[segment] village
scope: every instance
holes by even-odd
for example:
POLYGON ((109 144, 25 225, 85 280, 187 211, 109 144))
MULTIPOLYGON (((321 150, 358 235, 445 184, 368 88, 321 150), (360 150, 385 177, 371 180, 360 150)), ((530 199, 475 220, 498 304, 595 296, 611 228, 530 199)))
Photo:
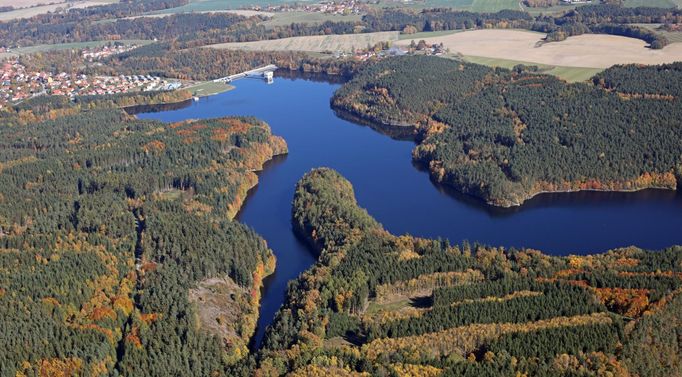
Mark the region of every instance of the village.
POLYGON ((365 3, 355 0, 336 0, 332 1, 324 1, 313 4, 306 4, 296 3, 266 6, 260 6, 256 5, 248 8, 250 10, 272 12, 301 12, 320 13, 340 15, 362 14, 366 9, 365 3))
MULTIPOLYGON (((172 90, 180 88, 182 84, 177 80, 171 80, 149 75, 130 75, 108 76, 90 75, 62 72, 30 71, 22 64, 18 58, 10 58, 0 63, 0 109, 33 97, 44 95, 60 95, 72 97, 90 95, 101 95, 123 93, 135 91, 147 91, 172 90)), ((137 46, 113 44, 115 45, 82 49, 81 54, 84 61, 94 61, 109 56, 131 50, 137 46)))
POLYGON ((410 55, 442 56, 450 51, 444 47, 443 43, 428 44, 424 39, 416 43, 413 39, 408 47, 403 47, 391 46, 390 42, 380 42, 371 47, 355 50, 352 54, 344 52, 338 51, 333 54, 334 58, 340 59, 350 57, 357 61, 365 61, 375 59, 380 59, 388 57, 410 55))
POLYGON ((139 47, 137 44, 124 44, 119 42, 115 42, 111 45, 107 45, 98 47, 89 48, 85 48, 81 51, 81 55, 83 59, 90 62, 98 60, 118 54, 124 53, 139 47))

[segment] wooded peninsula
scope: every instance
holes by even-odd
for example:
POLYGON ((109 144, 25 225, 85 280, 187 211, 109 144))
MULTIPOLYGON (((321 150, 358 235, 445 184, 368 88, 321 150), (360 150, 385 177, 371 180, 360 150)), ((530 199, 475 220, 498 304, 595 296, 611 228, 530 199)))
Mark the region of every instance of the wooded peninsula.
POLYGON ((38 120, 29 124, 0 127, 0 319, 3 335, 0 339, 0 358, 2 373, 16 371, 17 375, 108 375, 163 376, 170 371, 183 375, 206 375, 226 370, 249 354, 247 346, 255 329, 263 278, 274 270, 274 256, 263 239, 250 229, 232 219, 257 181, 256 171, 273 156, 288 152, 284 139, 271 135, 268 125, 254 118, 233 117, 173 123, 139 120, 112 106, 117 97, 84 98, 74 104, 54 96, 24 103, 22 113, 36 114, 38 120))
MULTIPOLYGON (((364 142, 384 139, 359 128, 341 140, 328 129, 350 127, 328 110, 331 75, 341 84, 329 104, 339 114, 415 140, 412 158, 436 182, 500 207, 518 206, 540 193, 572 191, 633 191, 651 188, 677 190, 682 182, 682 63, 614 66, 581 83, 570 83, 544 73, 565 69, 588 70, 580 81, 611 64, 587 66, 517 64, 517 57, 494 58, 513 69, 494 68, 468 62, 493 58, 457 51, 431 38, 487 29, 520 29, 546 51, 570 37, 588 33, 637 38, 635 55, 652 54, 660 59, 682 41, 682 9, 638 6, 646 2, 606 0, 578 6, 553 0, 525 0, 505 9, 496 4, 479 13, 467 8, 426 8, 384 1, 342 0, 285 4, 265 12, 257 5, 185 0, 78 1, 60 0, 52 11, 0 22, 0 377, 125 376, 290 376, 639 377, 682 376, 682 245, 649 251, 633 246, 587 256, 555 256, 540 250, 393 234, 357 203, 352 183, 331 168, 308 169, 321 163, 360 167, 379 196, 398 187, 375 172, 393 172, 388 164, 366 165, 366 161, 385 161, 388 151, 407 157, 407 150, 364 142), (166 122, 131 115, 162 104, 194 107, 165 120, 254 111, 287 136, 299 152, 277 180, 268 202, 250 206, 238 216, 265 163, 289 152, 287 142, 258 117, 234 116, 166 122), (205 97, 235 87, 224 85, 240 75, 266 81, 257 91, 253 81, 214 101, 205 97), (281 76, 299 78, 302 73, 323 75, 324 85, 287 87, 281 76), (224 45, 276 41, 285 45, 261 50, 229 49, 224 45), (260 205, 264 209, 249 217, 243 213, 260 205), (276 274, 275 250, 284 269, 276 274), (348 154, 365 147, 376 154, 348 154), (309 41, 294 48, 290 39, 309 41)), ((456 218, 486 232, 495 231, 444 205, 450 217, 426 223, 443 225, 456 218)), ((674 211, 665 218, 658 211, 667 201, 651 210, 653 227, 680 219, 674 211)), ((636 228, 637 233, 670 245, 680 239, 636 228)), ((402 184, 413 177, 401 170, 390 178, 402 184)), ((421 196, 396 191, 390 193, 402 201, 421 196)), ((0 6, 1 13, 30 10, 13 6, 0 6)), ((422 219, 400 206, 400 216, 422 219)), ((566 240, 547 232, 556 246, 566 240)), ((481 202, 473 210, 494 210, 481 202)), ((613 227, 620 243, 622 228, 613 227)), ((510 245, 532 244, 524 239, 510 245)))
POLYGON ((357 204, 351 183, 331 169, 321 168, 308 173, 298 183, 293 205, 294 228, 319 252, 318 262, 289 285, 288 296, 267 335, 256 375, 329 376, 519 376, 655 376, 680 374, 675 326, 682 301, 679 291, 682 284, 682 251, 679 247, 653 252, 630 247, 592 256, 551 257, 537 250, 494 247, 467 243, 456 245, 444 240, 392 235, 357 204))
POLYGON ((585 190, 630 191, 648 188, 676 189, 682 170, 682 113, 682 63, 657 66, 615 66, 595 76, 590 83, 569 84, 551 76, 535 73, 533 67, 517 66, 513 70, 497 69, 469 63, 424 56, 407 56, 384 60, 363 69, 337 91, 332 100, 334 109, 386 126, 415 128, 418 146, 413 151, 413 159, 427 166, 434 180, 498 206, 517 206, 538 193, 585 190))

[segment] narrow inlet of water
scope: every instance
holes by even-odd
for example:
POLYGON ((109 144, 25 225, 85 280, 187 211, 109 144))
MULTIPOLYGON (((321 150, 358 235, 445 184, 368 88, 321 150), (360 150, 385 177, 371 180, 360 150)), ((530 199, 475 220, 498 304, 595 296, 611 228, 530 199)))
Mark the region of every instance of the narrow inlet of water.
POLYGON ((250 194, 237 219, 251 227, 264 238, 277 257, 277 270, 265 283, 255 343, 259 347, 264 333, 284 299, 287 283, 314 263, 315 258, 306 245, 295 237, 291 223, 291 203, 296 182, 311 169, 324 166, 334 168, 352 182, 359 204, 394 234, 408 233, 416 236, 432 238, 442 237, 458 243, 464 240, 497 246, 534 248, 553 255, 599 253, 614 248, 633 245, 650 249, 660 249, 682 242, 682 194, 673 191, 649 190, 633 193, 605 193, 591 192, 540 195, 518 208, 502 209, 489 206, 479 200, 433 185, 426 173, 411 163, 412 141, 396 140, 365 127, 337 117, 330 108, 329 99, 340 85, 307 80, 277 78, 271 86, 256 80, 237 80, 235 90, 199 100, 184 108, 161 112, 137 114, 140 118, 174 121, 235 115, 255 116, 269 123, 273 133, 284 137, 289 147, 289 154, 270 161, 260 175, 259 184, 250 194))

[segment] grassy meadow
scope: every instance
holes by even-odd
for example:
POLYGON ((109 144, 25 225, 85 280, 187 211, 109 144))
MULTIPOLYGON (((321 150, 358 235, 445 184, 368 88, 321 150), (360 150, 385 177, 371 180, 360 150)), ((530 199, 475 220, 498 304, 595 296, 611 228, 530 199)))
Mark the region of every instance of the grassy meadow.
POLYGON ((203 97, 221 93, 229 91, 235 88, 234 86, 228 84, 222 83, 218 83, 211 81, 205 81, 184 88, 189 91, 194 95, 199 97, 203 97))
POLYGON ((556 76, 568 82, 578 82, 587 80, 604 69, 598 68, 566 67, 556 66, 511 60, 472 56, 464 56, 464 60, 469 62, 494 67, 498 67, 510 69, 519 64, 538 66, 542 72, 556 76))

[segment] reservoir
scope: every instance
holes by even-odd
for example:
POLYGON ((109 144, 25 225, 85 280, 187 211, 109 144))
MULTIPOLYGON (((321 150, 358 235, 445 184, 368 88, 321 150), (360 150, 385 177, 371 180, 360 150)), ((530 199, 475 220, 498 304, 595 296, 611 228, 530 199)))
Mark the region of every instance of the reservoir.
POLYGON ((453 244, 466 240, 495 246, 536 248, 551 255, 588 254, 631 245, 649 249, 659 249, 676 244, 682 244, 682 194, 673 191, 649 190, 633 193, 603 193, 591 192, 539 195, 518 208, 502 209, 489 206, 478 200, 432 184, 427 173, 411 162, 412 141, 394 139, 370 128, 341 119, 331 110, 329 101, 339 84, 298 79, 276 78, 271 86, 260 80, 245 79, 235 82, 236 90, 200 99, 183 108, 162 112, 138 114, 140 118, 167 121, 219 117, 231 115, 254 116, 266 121, 274 134, 284 137, 289 147, 289 155, 278 157, 268 163, 260 174, 259 184, 251 193, 237 219, 250 226, 265 239, 277 258, 277 271, 266 280, 255 342, 259 345, 266 327, 283 301, 288 281, 295 278, 315 261, 315 255, 293 233, 291 223, 291 203, 296 182, 311 169, 324 166, 334 168, 352 182, 359 204, 394 234, 408 234, 431 238, 448 238, 453 244))

